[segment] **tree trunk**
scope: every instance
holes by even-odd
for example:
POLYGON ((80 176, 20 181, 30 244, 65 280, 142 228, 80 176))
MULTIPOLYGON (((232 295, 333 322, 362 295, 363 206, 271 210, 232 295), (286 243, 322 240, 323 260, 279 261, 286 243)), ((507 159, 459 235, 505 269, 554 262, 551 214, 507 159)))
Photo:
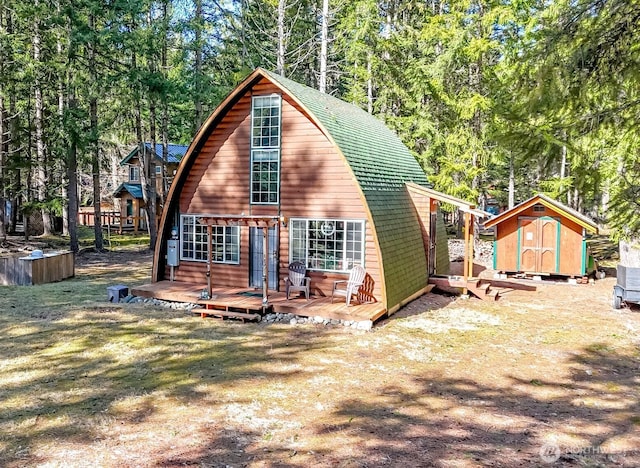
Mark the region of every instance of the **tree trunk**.
POLYGON ((156 127, 155 123, 156 115, 156 106, 154 97, 151 95, 149 104, 150 104, 149 110, 150 114, 149 118, 150 126, 151 154, 149 157, 149 179, 147 207, 148 225, 150 240, 150 250, 154 250, 157 237, 157 216, 156 195, 157 191, 156 184, 156 173, 155 169, 156 161, 156 127))
MULTIPOLYGON (((169 97, 164 90, 162 102, 161 132, 162 147, 161 186, 160 201, 163 206, 168 192, 168 187, 166 169, 166 165, 168 158, 168 136, 169 114, 168 105, 169 97)), ((169 0, 163 1, 163 22, 164 26, 161 55, 161 67, 163 80, 167 81, 167 75, 168 69, 167 65, 168 45, 167 37, 168 31, 168 4, 169 0)))
POLYGON ((327 82, 327 65, 328 43, 328 34, 329 12, 329 0, 323 0, 322 14, 321 33, 320 63, 319 91, 326 94, 327 82))
MULTIPOLYGON (((92 87, 89 105, 90 107, 90 129, 92 154, 91 159, 93 187, 94 225, 95 245, 95 249, 100 252, 104 251, 104 244, 102 228, 101 209, 100 159, 99 137, 98 118, 98 105, 95 87, 97 84, 97 74, 95 57, 96 53, 95 38, 92 38, 88 45, 89 61, 89 71, 92 83, 92 87)), ((93 15, 89 15, 88 24, 91 31, 95 34, 95 19, 93 15)))
MULTIPOLYGON (((6 117, 3 89, 0 87, 0 239, 5 240, 7 235, 6 224, 6 214, 5 210, 6 202, 5 171, 7 156, 5 151, 6 147, 5 143, 7 131, 5 127, 6 117)), ((2 65, 0 62, 0 76, 2 76, 2 65)), ((1 16, 0 21, 2 21, 1 16)))
POLYGON ((277 54, 277 61, 276 70, 278 74, 285 76, 285 54, 286 48, 285 25, 286 0, 279 0, 277 10, 277 39, 278 43, 277 54))
MULTIPOLYGON (((65 170, 62 176, 63 181, 61 189, 61 196, 63 201, 62 214, 62 236, 69 236, 69 216, 68 203, 64 203, 69 199, 68 188, 69 182, 67 178, 68 174, 66 170, 65 170)), ((62 129, 64 126, 64 112, 65 108, 64 85, 64 75, 63 73, 58 82, 58 111, 59 125, 62 129)), ((64 61, 62 37, 61 32, 57 37, 56 46, 56 52, 59 60, 64 61)), ((58 15, 61 15, 61 8, 60 1, 57 1, 56 7, 58 15)))
POLYGON ((515 170, 514 157, 513 153, 510 153, 509 162, 509 171, 508 194, 508 209, 512 209, 515 205, 515 170))
POLYGON ((369 114, 373 114, 373 93, 372 70, 372 54, 370 50, 367 54, 367 110, 369 114))
MULTIPOLYGON (((68 228, 70 239, 70 243, 69 247, 72 252, 79 252, 78 225, 78 213, 79 209, 78 192, 77 165, 77 144, 78 136, 74 130, 71 130, 69 135, 66 171, 68 202, 67 200, 68 223, 68 228)), ((73 112, 76 106, 76 100, 74 94, 70 93, 68 100, 68 109, 73 112)))
MULTIPOLYGON (((34 98, 35 114, 34 119, 36 151, 36 174, 37 198, 40 203, 45 203, 48 197, 47 190, 46 150, 44 140, 43 118, 44 106, 40 76, 41 42, 39 19, 34 20, 34 31, 32 41, 34 63, 36 68, 34 82, 34 98)), ((47 208, 41 207, 43 230, 43 235, 52 235, 52 223, 50 214, 47 208)), ((39 0, 35 0, 34 3, 36 10, 38 8, 39 0)))
POLYGON ((195 94, 194 98, 196 131, 200 128, 204 120, 202 98, 203 100, 202 77, 203 47, 202 33, 204 20, 203 19, 203 0, 195 0, 195 14, 194 18, 195 26, 194 76, 195 94))

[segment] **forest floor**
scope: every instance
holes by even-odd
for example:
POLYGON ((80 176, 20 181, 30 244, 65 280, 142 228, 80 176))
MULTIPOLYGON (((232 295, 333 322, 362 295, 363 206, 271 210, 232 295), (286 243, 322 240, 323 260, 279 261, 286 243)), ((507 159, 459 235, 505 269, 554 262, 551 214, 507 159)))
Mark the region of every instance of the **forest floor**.
POLYGON ((149 252, 135 246, 102 254, 86 251, 77 258, 76 278, 37 287, 0 287, 0 465, 7 467, 180 467, 436 466, 441 467, 586 466, 640 466, 640 307, 612 310, 610 303, 614 277, 583 285, 535 282, 536 291, 512 291, 493 303, 428 293, 367 332, 349 328, 314 325, 248 324, 200 317, 147 304, 114 304, 106 302, 106 286, 121 283, 131 286, 148 282, 151 260, 149 252))

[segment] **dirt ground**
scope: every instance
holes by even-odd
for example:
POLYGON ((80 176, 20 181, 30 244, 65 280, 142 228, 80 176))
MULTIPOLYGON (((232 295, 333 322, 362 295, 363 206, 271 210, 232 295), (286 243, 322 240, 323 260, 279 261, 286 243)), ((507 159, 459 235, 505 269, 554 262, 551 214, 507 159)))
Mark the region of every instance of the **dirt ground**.
POLYGON ((76 278, 58 284, 65 291, 53 306, 36 289, 12 288, 0 291, 0 457, 2 466, 234 467, 383 466, 405 467, 640 466, 640 307, 612 310, 610 303, 614 277, 584 285, 530 281, 531 291, 506 291, 496 303, 436 294, 423 296, 367 332, 338 327, 249 324, 200 318, 170 309, 105 303, 104 286, 115 281, 131 284, 147 281, 150 255, 139 251, 104 254, 87 253, 79 257, 76 278), (65 297, 82 295, 86 299, 79 304, 65 297))

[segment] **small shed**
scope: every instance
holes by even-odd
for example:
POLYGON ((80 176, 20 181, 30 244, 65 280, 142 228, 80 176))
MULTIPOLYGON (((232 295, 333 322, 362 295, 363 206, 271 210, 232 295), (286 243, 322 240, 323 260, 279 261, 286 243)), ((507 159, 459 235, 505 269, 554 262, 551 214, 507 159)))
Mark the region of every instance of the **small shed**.
POLYGON ((587 233, 598 233, 598 226, 591 220, 577 211, 545 195, 539 194, 484 223, 486 228, 495 227, 495 234, 493 264, 494 269, 503 272, 519 272, 549 275, 584 276, 594 271, 596 267, 587 247, 587 233))

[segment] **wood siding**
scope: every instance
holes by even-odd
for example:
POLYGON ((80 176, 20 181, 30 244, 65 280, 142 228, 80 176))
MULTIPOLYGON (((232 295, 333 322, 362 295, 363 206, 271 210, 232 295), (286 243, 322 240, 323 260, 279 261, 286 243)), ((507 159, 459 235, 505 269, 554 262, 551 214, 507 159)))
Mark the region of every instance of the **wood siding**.
MULTIPOLYGON (((358 186, 346 162, 333 145, 297 104, 287 96, 282 96, 281 169, 280 205, 250 205, 250 165, 251 95, 265 95, 281 92, 266 80, 262 80, 238 100, 212 132, 196 159, 180 192, 179 209, 181 214, 210 214, 284 216, 289 219, 298 218, 316 219, 320 218, 368 220, 367 211, 358 186)), ((242 226, 241 231, 240 265, 213 264, 213 285, 248 287, 250 258, 249 245, 249 227, 242 226)), ((366 222, 365 267, 375 282, 374 296, 381 298, 381 272, 371 226, 366 222)), ((206 283, 206 263, 181 260, 175 274, 176 281, 206 283)), ((347 279, 347 274, 310 271, 312 294, 330 296, 334 279, 347 279)), ((284 278, 288 275, 289 253, 289 226, 281 227, 279 234, 279 288, 284 289, 284 278)), ((168 268, 164 275, 168 279, 168 268)))
POLYGON ((437 202, 433 201, 425 195, 410 191, 408 191, 420 222, 421 233, 423 242, 426 261, 429 265, 429 256, 431 240, 430 238, 431 228, 431 217, 432 211, 437 212, 438 207, 437 202))
MULTIPOLYGON (((544 216, 558 219, 560 224, 559 248, 555 255, 559 256, 557 274, 575 276, 582 274, 582 227, 560 213, 545 207, 545 211, 537 212, 531 207, 518 215, 507 219, 496 225, 496 239, 495 266, 497 270, 502 271, 514 272, 518 271, 519 239, 518 235, 519 219, 528 217, 535 218, 544 216)), ((550 273, 544 271, 540 273, 550 273)))
POLYGON ((48 254, 42 258, 25 260, 16 255, 4 257, 0 257, 0 285, 34 285, 43 284, 60 281, 66 278, 73 277, 75 273, 75 257, 73 252, 62 252, 54 254, 48 254))

